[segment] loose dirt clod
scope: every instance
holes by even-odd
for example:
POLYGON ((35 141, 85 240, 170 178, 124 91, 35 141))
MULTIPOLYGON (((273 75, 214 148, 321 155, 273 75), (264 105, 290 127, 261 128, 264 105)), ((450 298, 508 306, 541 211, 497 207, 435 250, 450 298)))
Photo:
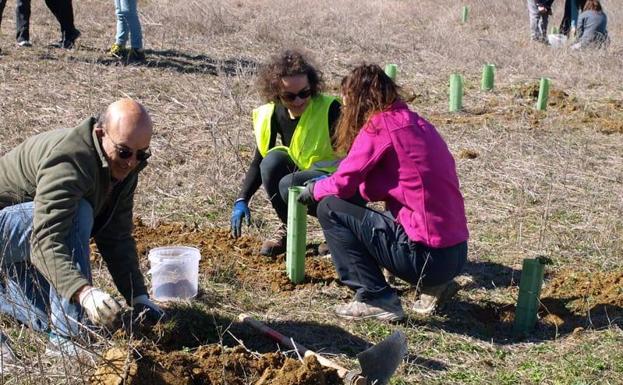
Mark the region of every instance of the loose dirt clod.
POLYGON ((343 383, 333 369, 322 367, 314 357, 306 357, 303 362, 288 358, 280 353, 269 353, 262 355, 255 355, 241 347, 225 348, 219 345, 201 346, 193 352, 179 351, 168 353, 145 345, 137 347, 133 360, 128 365, 124 363, 128 353, 115 347, 104 354, 112 359, 104 362, 92 378, 92 385, 117 385, 123 383, 130 385, 186 385, 193 384, 230 385, 245 385, 249 384, 264 385, 338 385, 343 383))

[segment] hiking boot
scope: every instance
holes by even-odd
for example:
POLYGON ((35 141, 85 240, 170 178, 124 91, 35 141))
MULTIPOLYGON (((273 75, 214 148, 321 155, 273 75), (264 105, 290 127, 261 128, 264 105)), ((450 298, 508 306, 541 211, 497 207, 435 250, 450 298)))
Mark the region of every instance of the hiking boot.
POLYGON ((116 43, 113 43, 111 47, 108 52, 108 54, 114 57, 119 58, 123 58, 127 56, 129 51, 126 47, 116 43))
POLYGON ((453 279, 443 284, 426 288, 422 288, 420 296, 413 306, 413 311, 420 315, 426 316, 430 315, 444 302, 450 299, 458 292, 459 286, 453 279))
POLYGON ((370 318, 376 318, 383 321, 395 322, 404 319, 404 312, 399 298, 395 293, 390 296, 376 299, 365 302, 361 302, 356 300, 346 304, 336 306, 335 311, 338 316, 349 319, 358 320, 370 318))
POLYGON ((50 333, 48 344, 47 343, 45 354, 50 357, 77 360, 82 363, 95 363, 95 354, 80 346, 79 343, 63 336, 61 336, 55 333, 50 333))
POLYGON ((80 31, 74 28, 74 30, 70 32, 63 32, 61 39, 57 42, 51 44, 51 46, 56 48, 71 49, 75 48, 75 42, 80 35, 82 35, 80 31))
POLYGON ((23 48, 32 47, 32 42, 29 40, 21 40, 17 42, 17 46, 23 48))
POLYGON ((328 245, 325 240, 318 245, 317 252, 318 256, 326 256, 330 254, 330 250, 328 245))
POLYGON ((283 253, 286 251, 287 239, 287 228, 285 224, 282 224, 276 231, 271 238, 264 241, 261 247, 260 251, 260 255, 273 257, 283 253))
POLYGON ((132 48, 128 51, 127 58, 128 62, 131 63, 142 63, 146 61, 146 57, 143 49, 138 49, 132 48))

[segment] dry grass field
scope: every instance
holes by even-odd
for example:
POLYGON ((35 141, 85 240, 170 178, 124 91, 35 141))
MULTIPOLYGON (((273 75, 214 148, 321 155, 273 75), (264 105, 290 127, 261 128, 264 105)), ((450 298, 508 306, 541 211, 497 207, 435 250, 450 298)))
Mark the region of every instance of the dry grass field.
MULTIPOLYGON (((113 346, 124 357, 143 358, 123 370, 128 384, 254 384, 261 372, 231 372, 225 358, 207 369, 188 357, 215 357, 214 349, 233 347, 248 360, 280 350, 293 359, 297 356, 236 322, 238 313, 249 312, 288 336, 352 369, 357 366, 356 354, 399 328, 408 335, 409 352, 390 384, 623 384, 623 64, 623 8, 620 0, 602 0, 608 14, 612 43, 607 52, 578 52, 531 43, 524 0, 303 0, 138 0, 148 59, 145 65, 123 65, 105 53, 115 37, 113 1, 74 0, 76 24, 82 33, 76 50, 62 51, 47 46, 58 38, 57 23, 42 1, 34 1, 31 23, 32 48, 16 48, 14 40, 13 0, 8 1, 0 37, 0 156, 30 135, 59 127, 74 126, 118 98, 128 96, 140 100, 151 111, 156 128, 149 167, 143 173, 135 203, 140 251, 173 242, 202 248, 200 294, 192 305, 168 308, 182 324, 180 331, 161 330, 151 339, 153 350, 145 349, 138 335, 120 336, 96 343, 98 356, 113 346), (471 232, 469 263, 460 281, 462 290, 434 316, 424 319, 407 311, 416 298, 413 289, 398 283, 409 319, 395 326, 372 321, 354 323, 334 318, 332 308, 350 297, 348 290, 336 282, 329 258, 309 257, 307 282, 297 287, 285 280, 283 258, 268 261, 255 254, 261 238, 273 231, 277 220, 262 189, 251 202, 253 222, 239 242, 227 237, 230 211, 254 149, 250 111, 262 103, 255 89, 256 65, 285 47, 303 48, 312 55, 323 71, 329 93, 336 93, 342 76, 359 62, 397 63, 398 81, 410 106, 434 123, 443 135, 456 159, 471 232), (511 332, 522 259, 545 254, 554 261, 547 269, 537 327, 532 335, 519 341, 511 332), (455 71, 465 76, 464 111, 448 114, 448 77, 455 71), (552 80, 548 111, 537 113, 535 90, 542 75, 552 80), (484 63, 496 64, 496 86, 492 92, 480 91, 480 72, 484 63), (468 23, 459 23, 461 6, 470 6, 468 23), (212 370, 212 378, 199 372, 212 370)), ((86 366, 44 356, 45 338, 3 317, 0 322, 21 357, 20 364, 5 369, 0 384, 90 384, 95 368, 110 366, 110 359, 86 366)), ((95 254, 94 266, 96 281, 114 291, 110 276, 95 254)), ((314 219, 310 219, 308 243, 317 245, 322 236, 314 219)), ((556 0, 550 26, 559 24, 564 1, 556 0)))

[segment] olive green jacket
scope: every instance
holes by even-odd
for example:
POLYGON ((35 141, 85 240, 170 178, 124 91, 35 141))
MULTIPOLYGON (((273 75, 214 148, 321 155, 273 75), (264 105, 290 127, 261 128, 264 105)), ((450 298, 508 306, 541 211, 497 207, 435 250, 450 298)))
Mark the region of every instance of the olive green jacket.
POLYGON ((138 173, 147 165, 144 161, 122 181, 113 185, 109 166, 99 141, 94 132, 95 118, 89 118, 75 128, 54 130, 31 137, 0 158, 0 208, 24 202, 34 201, 34 214, 30 256, 25 256, 20 260, 3 260, 2 264, 7 265, 28 259, 55 288, 62 297, 70 299, 80 287, 89 283, 86 277, 80 273, 72 262, 72 253, 66 241, 80 200, 85 199, 93 207, 94 223, 91 233, 119 291, 129 303, 133 297, 147 293, 143 276, 140 271, 135 241, 132 235, 133 196, 138 182, 138 173))

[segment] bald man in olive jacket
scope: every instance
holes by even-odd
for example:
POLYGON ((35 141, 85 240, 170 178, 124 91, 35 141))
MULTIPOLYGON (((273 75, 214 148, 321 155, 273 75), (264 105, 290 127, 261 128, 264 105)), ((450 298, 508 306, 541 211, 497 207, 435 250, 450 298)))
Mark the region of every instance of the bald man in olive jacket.
POLYGON ((129 305, 142 310, 153 320, 163 316, 162 310, 150 300, 139 265, 135 241, 132 235, 133 199, 140 171, 146 166, 152 132, 152 122, 144 107, 131 99, 122 99, 110 105, 100 119, 88 118, 75 128, 53 130, 31 137, 0 158, 0 257, 2 261, 3 281, 0 296, 0 310, 37 330, 50 332, 52 342, 61 347, 65 341, 83 335, 84 324, 113 328, 123 306, 108 294, 92 285, 89 255, 89 239, 93 237, 117 288, 129 305), (90 322, 82 322, 85 312, 90 322))

